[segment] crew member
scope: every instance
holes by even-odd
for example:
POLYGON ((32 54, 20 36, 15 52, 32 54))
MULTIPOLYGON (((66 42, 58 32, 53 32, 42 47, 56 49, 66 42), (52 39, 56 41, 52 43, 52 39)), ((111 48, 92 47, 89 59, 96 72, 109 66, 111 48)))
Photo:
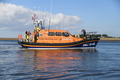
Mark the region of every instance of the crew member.
POLYGON ((85 40, 86 38, 86 33, 85 29, 80 30, 82 31, 84 38, 85 40))
POLYGON ((28 42, 30 41, 30 35, 31 35, 30 31, 27 30, 25 33, 26 34, 25 37, 26 37, 25 41, 28 42))
POLYGON ((35 30, 34 31, 34 42, 36 43, 38 39, 39 35, 39 31, 35 30))

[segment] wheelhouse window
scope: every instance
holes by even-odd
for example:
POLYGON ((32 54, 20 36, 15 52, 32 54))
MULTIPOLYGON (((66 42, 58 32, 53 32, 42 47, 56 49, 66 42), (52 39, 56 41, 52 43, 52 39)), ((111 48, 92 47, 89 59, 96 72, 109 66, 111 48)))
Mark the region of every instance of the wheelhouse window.
POLYGON ((54 36, 54 32, 50 32, 49 31, 48 36, 54 36))
POLYGON ((67 32, 63 32, 63 36, 68 37, 69 35, 67 32))
POLYGON ((44 34, 40 34, 38 35, 42 37, 43 35, 44 34))
POLYGON ((56 32, 56 36, 61 36, 63 34, 60 32, 56 32))

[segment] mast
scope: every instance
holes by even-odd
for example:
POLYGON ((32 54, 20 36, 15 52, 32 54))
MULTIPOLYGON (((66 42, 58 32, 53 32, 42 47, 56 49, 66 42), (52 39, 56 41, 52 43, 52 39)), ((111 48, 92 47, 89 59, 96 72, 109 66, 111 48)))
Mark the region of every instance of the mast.
POLYGON ((45 16, 46 8, 46 4, 44 10, 43 21, 43 26, 45 29, 45 16))
POLYGON ((50 29, 51 17, 49 19, 49 28, 47 29, 50 29))
POLYGON ((32 18, 34 26, 34 30, 36 26, 37 27, 40 27, 42 29, 46 29, 43 27, 42 20, 39 20, 38 16, 35 14, 35 9, 34 7, 34 12, 32 18), (38 20, 35 19, 38 18, 38 20))
POLYGON ((34 11, 32 17, 33 22, 34 26, 34 30, 36 26, 35 23, 36 25, 35 20, 36 16, 35 12, 35 8, 34 6, 34 11))
POLYGON ((50 13, 49 24, 49 26, 48 31, 50 29, 51 19, 52 8, 53 0, 51 0, 51 4, 50 13))

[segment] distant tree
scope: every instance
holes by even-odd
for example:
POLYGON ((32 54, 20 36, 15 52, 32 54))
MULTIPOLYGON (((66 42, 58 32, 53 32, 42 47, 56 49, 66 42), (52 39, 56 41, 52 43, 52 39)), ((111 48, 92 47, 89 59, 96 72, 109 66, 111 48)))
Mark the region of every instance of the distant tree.
POLYGON ((109 36, 107 37, 109 38, 113 38, 115 37, 109 36))
POLYGON ((107 38, 108 38, 108 35, 106 34, 102 34, 102 37, 107 38))
POLYGON ((97 34, 96 36, 100 38, 101 38, 101 34, 97 34))

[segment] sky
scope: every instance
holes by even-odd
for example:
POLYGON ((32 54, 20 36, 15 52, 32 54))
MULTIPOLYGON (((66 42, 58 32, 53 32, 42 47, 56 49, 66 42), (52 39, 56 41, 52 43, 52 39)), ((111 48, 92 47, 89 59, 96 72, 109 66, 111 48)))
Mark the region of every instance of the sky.
POLYGON ((120 37, 120 0, 0 0, 0 37, 7 38, 17 38, 18 34, 23 34, 24 36, 25 31, 28 30, 32 32, 34 28, 32 18, 34 11, 38 17, 39 20, 45 20, 45 28, 48 29, 49 23, 49 19, 51 18, 50 30, 51 29, 60 29, 68 31, 72 34, 81 34, 81 30, 84 29, 88 32, 92 32, 95 31, 99 34, 106 34, 110 36, 116 37, 120 37))

